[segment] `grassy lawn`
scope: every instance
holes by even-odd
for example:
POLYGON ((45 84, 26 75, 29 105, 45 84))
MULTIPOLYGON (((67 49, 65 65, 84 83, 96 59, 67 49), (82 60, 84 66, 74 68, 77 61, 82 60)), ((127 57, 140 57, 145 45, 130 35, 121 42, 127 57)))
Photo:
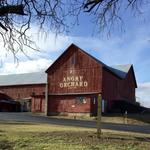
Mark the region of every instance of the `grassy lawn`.
POLYGON ((94 129, 75 127, 65 126, 61 126, 45 124, 36 124, 17 122, 0 122, 0 150, 102 150, 149 150, 150 148, 150 135, 141 134, 133 133, 112 131, 106 130, 102 130, 102 137, 101 139, 97 139, 96 134, 96 130, 94 129))

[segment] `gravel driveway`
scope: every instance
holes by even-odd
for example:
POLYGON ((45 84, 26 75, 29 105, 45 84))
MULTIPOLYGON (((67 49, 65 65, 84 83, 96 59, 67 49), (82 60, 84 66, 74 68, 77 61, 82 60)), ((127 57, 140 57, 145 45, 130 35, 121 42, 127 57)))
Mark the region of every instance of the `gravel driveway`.
MULTIPOLYGON (((41 123, 45 123, 58 125, 75 126, 85 127, 92 128, 96 128, 96 121, 87 121, 83 120, 65 119, 60 119, 52 117, 48 117, 44 116, 34 115, 30 113, 14 113, 0 112, 0 121, 11 121, 24 122, 41 123)), ((150 125, 130 125, 122 124, 106 123, 102 123, 102 127, 103 129, 107 129, 121 131, 128 131, 141 133, 150 134, 150 125)))

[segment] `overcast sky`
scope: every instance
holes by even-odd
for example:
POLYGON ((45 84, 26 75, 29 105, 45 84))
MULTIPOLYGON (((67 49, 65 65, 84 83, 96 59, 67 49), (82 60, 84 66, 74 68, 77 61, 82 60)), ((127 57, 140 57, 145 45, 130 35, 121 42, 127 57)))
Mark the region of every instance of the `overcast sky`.
MULTIPOLYGON (((124 26, 125 32, 121 33, 115 31, 109 38, 105 36, 97 35, 93 37, 92 34, 93 29, 93 25, 84 15, 80 18, 81 20, 79 25, 74 27, 69 35, 60 35, 56 38, 53 33, 49 32, 46 39, 44 37, 37 38, 36 34, 37 32, 37 27, 33 25, 30 31, 34 38, 37 42, 37 44, 40 48, 41 52, 27 51, 27 53, 31 59, 29 59, 22 54, 18 54, 19 64, 14 63, 14 58, 12 54, 6 51, 1 47, 1 51, 0 56, 1 60, 0 65, 0 74, 9 74, 42 71, 46 70, 57 58, 71 43, 75 44, 103 62, 108 65, 123 64, 133 64, 138 87, 136 94, 138 98, 137 99, 141 104, 145 106, 150 107, 150 27, 150 23, 149 19, 150 15, 147 15, 147 20, 140 19, 143 17, 134 18, 130 17, 126 18, 128 21, 124 26)), ((146 13, 150 14, 148 9, 145 9, 146 13)))

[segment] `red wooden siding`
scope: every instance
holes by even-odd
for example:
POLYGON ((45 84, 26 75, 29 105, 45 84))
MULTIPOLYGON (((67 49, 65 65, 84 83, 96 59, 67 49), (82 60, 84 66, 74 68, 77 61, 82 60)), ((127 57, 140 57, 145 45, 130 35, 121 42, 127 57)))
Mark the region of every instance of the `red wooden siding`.
POLYGON ((49 102, 49 110, 52 112, 82 112, 80 113, 85 112, 89 112, 90 110, 90 99, 89 97, 85 97, 86 103, 84 104, 77 104, 76 100, 74 96, 51 96, 49 102))
POLYGON ((38 84, 34 85, 22 85, 6 86, 1 86, 0 89, 2 91, 7 95, 13 99, 18 100, 23 98, 27 98, 29 97, 34 93, 37 95, 43 95, 43 91, 45 94, 45 84, 38 84))
POLYGON ((97 104, 96 99, 92 99, 96 97, 94 94, 94 96, 92 95, 76 95, 78 96, 72 95, 68 95, 66 96, 49 96, 49 104, 48 102, 50 112, 59 113, 90 113, 88 114, 96 113, 97 104), (84 98, 82 100, 84 101, 80 101, 80 98, 84 98))
POLYGON ((63 93, 61 94, 67 93, 65 94, 74 93, 88 93, 101 92, 101 85, 102 79, 101 81, 102 75, 102 66, 93 59, 76 47, 71 47, 68 51, 53 64, 48 71, 48 88, 49 86, 48 92, 51 94, 58 94, 63 93), (74 64, 72 64, 73 62, 71 61, 74 61, 74 64), (76 60, 71 60, 74 59, 76 60))
POLYGON ((97 109, 95 109, 97 104, 93 105, 92 104, 92 97, 94 97, 96 92, 97 93, 101 93, 102 89, 102 65, 99 63, 94 59, 84 52, 77 47, 75 46, 71 46, 70 48, 65 51, 63 55, 62 54, 47 71, 48 75, 48 94, 51 95, 48 99, 48 112, 54 112, 58 113, 62 112, 79 113, 87 113, 91 114, 91 110, 94 114, 95 113, 97 109), (83 97, 86 99, 86 103, 82 104, 76 104, 77 100, 79 97, 83 97))
POLYGON ((119 85, 121 81, 121 79, 120 79, 113 74, 108 71, 109 70, 103 69, 103 73, 102 80, 103 80, 102 85, 103 83, 102 88, 102 98, 107 101, 108 104, 111 108, 112 100, 118 99, 120 94, 119 87, 119 85))
POLYGON ((0 89, 2 91, 8 96, 10 97, 10 99, 18 100, 21 104, 21 111, 25 111, 40 112, 44 112, 45 110, 45 84, 34 84, 32 85, 22 85, 6 86, 1 86, 0 89))
POLYGON ((133 68, 130 68, 130 69, 125 79, 123 80, 121 85, 120 88, 121 89, 120 92, 121 97, 120 98, 132 101, 133 102, 135 102, 135 90, 136 86, 134 80, 133 72, 133 68))
POLYGON ((92 106, 90 103, 89 93, 91 97, 98 93, 102 93, 102 98, 107 101, 107 103, 110 109, 114 100, 124 100, 135 101, 135 94, 136 82, 134 76, 134 72, 132 66, 124 80, 116 74, 111 71, 107 66, 100 62, 99 62, 94 58, 74 45, 72 45, 47 69, 48 77, 48 92, 49 96, 48 101, 49 101, 48 106, 48 111, 51 112, 88 112, 90 113, 93 108, 96 109, 96 107, 92 106), (76 101, 76 97, 84 94, 87 99, 87 103, 76 107, 72 107, 76 101))
POLYGON ((115 100, 124 100, 131 101, 135 102, 135 90, 136 86, 134 80, 133 72, 132 68, 131 68, 128 73, 124 79, 121 79, 116 76, 107 70, 105 69, 103 69, 103 74, 102 81, 103 79, 102 86, 102 95, 103 99, 107 101, 109 106, 109 108, 111 108, 112 102, 115 100))

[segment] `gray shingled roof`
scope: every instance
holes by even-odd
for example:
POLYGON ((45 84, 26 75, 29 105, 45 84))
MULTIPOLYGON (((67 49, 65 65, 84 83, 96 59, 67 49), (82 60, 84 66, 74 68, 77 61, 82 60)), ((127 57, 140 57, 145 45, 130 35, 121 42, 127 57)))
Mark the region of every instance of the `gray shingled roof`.
POLYGON ((130 64, 126 64, 128 65, 116 65, 110 66, 112 67, 107 66, 109 70, 110 70, 121 78, 125 78, 127 73, 128 73, 128 72, 132 65, 130 64))
POLYGON ((46 73, 42 72, 34 72, 36 73, 32 73, 16 74, 4 75, 0 75, 0 86, 15 85, 36 84, 42 84, 46 83, 47 78, 46 75, 47 77, 46 73))

